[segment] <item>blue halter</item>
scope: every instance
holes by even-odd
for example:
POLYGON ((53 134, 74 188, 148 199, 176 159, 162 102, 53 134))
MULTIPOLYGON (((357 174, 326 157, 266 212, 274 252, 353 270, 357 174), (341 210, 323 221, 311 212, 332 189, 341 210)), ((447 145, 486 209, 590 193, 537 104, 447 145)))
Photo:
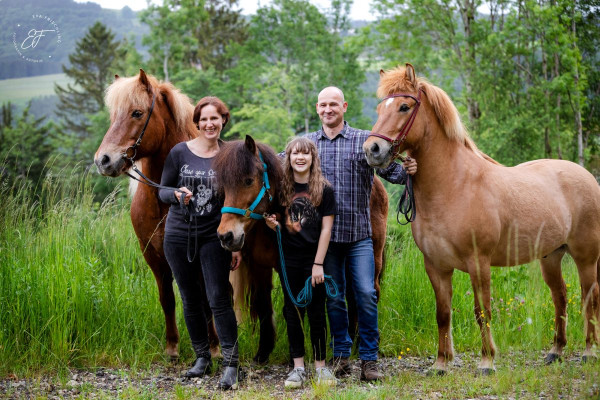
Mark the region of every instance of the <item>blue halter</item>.
POLYGON ((263 184, 261 189, 253 203, 246 209, 242 209, 233 207, 222 207, 221 212, 222 214, 229 213, 241 215, 247 218, 257 219, 258 220, 263 218, 263 214, 254 213, 254 210, 262 200, 266 193, 269 195, 269 202, 273 201, 272 200, 272 196, 268 191, 270 188, 267 171, 267 165, 264 160, 260 151, 259 151, 258 155, 263 166, 264 171, 263 174, 263 184))

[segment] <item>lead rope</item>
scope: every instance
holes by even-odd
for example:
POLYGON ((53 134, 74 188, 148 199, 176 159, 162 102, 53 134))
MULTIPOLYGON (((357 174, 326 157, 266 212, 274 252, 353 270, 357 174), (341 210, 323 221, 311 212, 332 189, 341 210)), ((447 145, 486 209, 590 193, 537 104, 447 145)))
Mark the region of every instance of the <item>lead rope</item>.
MULTIPOLYGON (((284 284, 290 298, 292 302, 295 306, 303 308, 308 306, 312 300, 312 290, 311 277, 308 277, 304 285, 304 287, 299 293, 296 298, 292 293, 287 276, 282 245, 280 227, 276 226, 277 239, 278 243, 281 268, 284 284)), ((339 292, 337 285, 331 275, 324 275, 324 283, 327 296, 331 298, 334 298, 338 296, 339 292)))
MULTIPOLYGON (((414 194, 411 175, 407 173, 407 177, 405 186, 400 198, 397 209, 397 222, 401 225, 406 225, 414 221, 416 216, 416 211, 414 194), (406 222, 400 222, 400 213, 405 217, 406 222)), ((403 161, 407 159, 410 160, 410 157, 404 158, 401 156, 398 157, 403 161)))

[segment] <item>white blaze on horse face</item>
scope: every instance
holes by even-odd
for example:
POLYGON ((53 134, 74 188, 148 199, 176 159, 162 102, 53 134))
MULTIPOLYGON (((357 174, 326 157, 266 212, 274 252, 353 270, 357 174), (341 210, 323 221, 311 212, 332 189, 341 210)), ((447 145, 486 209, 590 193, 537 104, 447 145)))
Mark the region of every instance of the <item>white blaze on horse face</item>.
POLYGON ((386 108, 392 103, 393 103, 394 99, 395 98, 389 98, 386 102, 385 104, 386 108))

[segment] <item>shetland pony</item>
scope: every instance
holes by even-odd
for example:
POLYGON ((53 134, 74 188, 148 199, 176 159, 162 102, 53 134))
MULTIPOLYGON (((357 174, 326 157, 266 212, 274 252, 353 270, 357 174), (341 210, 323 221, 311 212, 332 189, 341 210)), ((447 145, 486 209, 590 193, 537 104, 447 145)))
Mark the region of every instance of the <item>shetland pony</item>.
POLYGON ((420 163, 413 180, 417 214, 412 226, 414 240, 424 256, 425 268, 435 292, 439 348, 432 372, 443 373, 454 354, 451 330, 452 275, 455 268, 469 274, 475 296, 474 312, 481 331, 483 354, 478 368, 483 375, 494 371, 495 347, 491 333, 490 266, 512 266, 539 259, 544 280, 550 288, 555 308, 555 333, 553 345, 546 357, 547 364, 559 360, 566 342, 567 304, 566 288, 561 272, 561 260, 566 252, 575 260, 579 274, 585 319, 586 348, 583 354, 584 361, 594 354, 593 345, 598 343, 600 264, 600 189, 594 177, 582 167, 569 161, 555 160, 537 160, 510 167, 502 166, 480 151, 468 135, 451 100, 443 90, 416 76, 412 66, 408 64, 390 71, 381 71, 377 96, 385 99, 377 106, 378 119, 363 147, 370 165, 384 168, 401 152, 406 151, 420 163))

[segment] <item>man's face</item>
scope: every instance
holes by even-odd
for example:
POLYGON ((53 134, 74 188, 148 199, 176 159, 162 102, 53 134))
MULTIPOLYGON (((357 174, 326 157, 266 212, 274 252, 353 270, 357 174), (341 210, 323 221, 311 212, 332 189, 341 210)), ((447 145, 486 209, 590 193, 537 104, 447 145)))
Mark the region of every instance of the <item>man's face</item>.
POLYGON ((344 114, 347 109, 347 103, 343 101, 341 93, 337 90, 330 88, 331 89, 326 89, 319 94, 318 101, 316 105, 316 110, 323 125, 332 128, 338 127, 344 120, 344 114))

